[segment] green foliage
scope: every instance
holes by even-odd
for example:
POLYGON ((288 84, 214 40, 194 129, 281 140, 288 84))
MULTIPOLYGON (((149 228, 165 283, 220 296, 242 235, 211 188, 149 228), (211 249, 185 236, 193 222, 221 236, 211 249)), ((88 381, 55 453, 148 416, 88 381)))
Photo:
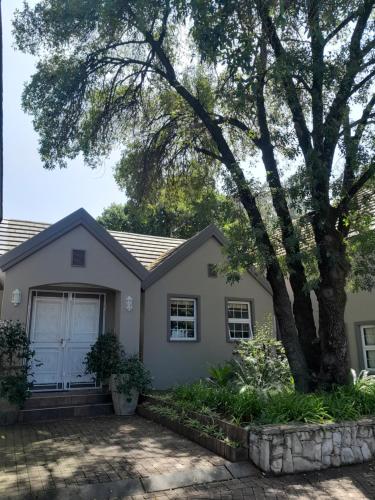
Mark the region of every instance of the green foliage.
POLYGON ((203 382, 178 387, 173 390, 171 401, 179 407, 194 410, 209 415, 211 410, 220 416, 241 425, 250 423, 263 424, 310 423, 338 422, 357 419, 375 414, 375 379, 371 377, 361 377, 353 384, 349 386, 337 387, 331 392, 320 392, 309 394, 302 394, 289 387, 277 391, 271 390, 261 392, 248 389, 244 391, 239 391, 230 386, 222 387, 216 387, 203 382))
POLYGON ((11 403, 21 406, 30 395, 30 390, 32 386, 31 378, 32 376, 31 367, 34 351, 31 349, 29 340, 24 327, 20 322, 8 321, 2 321, 0 324, 0 398, 5 398, 11 403))
POLYGON ((257 325, 256 333, 253 339, 241 341, 238 346, 234 351, 234 358, 233 365, 237 384, 241 390, 251 389, 264 391, 265 390, 280 390, 291 384, 291 374, 289 366, 282 343, 275 339, 273 331, 272 320, 270 317, 267 322, 261 325, 257 325))
POLYGON ((123 355, 121 347, 117 337, 114 333, 109 332, 105 334, 100 335, 87 354, 84 362, 86 369, 86 373, 95 375, 96 380, 99 382, 108 381, 112 374, 117 372, 123 355))
POLYGON ((228 362, 221 365, 217 365, 209 367, 208 372, 209 372, 210 380, 215 384, 219 386, 224 387, 228 385, 232 381, 234 376, 233 364, 228 362))
POLYGON ((132 398, 132 391, 136 391, 141 394, 147 392, 151 387, 151 374, 144 366, 137 355, 130 356, 123 356, 117 368, 116 375, 116 390, 126 396, 129 402, 132 398))
POLYGON ((211 436, 224 442, 230 446, 235 447, 239 447, 240 443, 232 440, 226 436, 224 432, 219 425, 214 423, 214 421, 210 424, 203 424, 199 419, 189 416, 183 407, 174 407, 163 405, 152 404, 147 406, 150 410, 175 422, 177 421, 192 429, 199 431, 203 435, 211 436))
POLYGON ((124 205, 113 204, 104 210, 97 220, 108 230, 112 230, 179 238, 189 238, 213 222, 223 230, 229 221, 236 217, 239 209, 231 199, 217 192, 214 188, 198 187, 192 192, 191 186, 188 191, 184 185, 177 187, 165 189, 154 203, 148 202, 138 203, 131 200, 124 205))
POLYGON ((251 422, 260 414, 262 407, 262 402, 255 392, 248 390, 240 393, 232 388, 228 387, 218 387, 202 382, 190 385, 180 386, 173 390, 173 401, 181 403, 188 409, 199 411, 206 411, 207 408, 216 413, 224 416, 229 419, 235 419, 242 422, 251 422))

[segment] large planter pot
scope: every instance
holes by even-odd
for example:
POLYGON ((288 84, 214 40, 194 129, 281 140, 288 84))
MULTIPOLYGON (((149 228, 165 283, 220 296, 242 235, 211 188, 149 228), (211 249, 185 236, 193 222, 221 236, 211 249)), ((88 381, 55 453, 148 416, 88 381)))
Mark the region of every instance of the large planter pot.
POLYGON ((0 425, 9 425, 17 423, 19 416, 19 409, 18 405, 13 404, 9 403, 7 399, 1 398, 0 399, 0 425))
POLYGON ((116 376, 112 376, 111 381, 111 386, 112 398, 115 414, 125 416, 134 415, 138 403, 139 393, 135 389, 131 390, 131 398, 128 402, 129 397, 128 396, 118 392, 116 389, 116 376))

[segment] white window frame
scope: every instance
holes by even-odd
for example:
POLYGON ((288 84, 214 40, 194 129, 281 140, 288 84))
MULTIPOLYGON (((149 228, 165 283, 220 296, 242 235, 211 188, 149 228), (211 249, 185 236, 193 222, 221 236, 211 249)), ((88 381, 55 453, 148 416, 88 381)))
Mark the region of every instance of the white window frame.
POLYGON ((169 327, 168 332, 169 342, 195 342, 198 340, 197 331, 197 298, 191 297, 180 297, 174 296, 169 298, 168 305, 169 327), (194 328, 194 337, 172 337, 172 329, 171 325, 173 321, 181 322, 188 321, 193 322, 194 328), (173 301, 189 301, 193 303, 194 307, 194 316, 172 316, 171 312, 171 308, 173 301))
POLYGON ((370 351, 375 350, 375 344, 373 345, 366 345, 365 340, 365 329, 368 328, 375 328, 375 324, 362 324, 364 325, 360 325, 361 336, 362 346, 363 356, 365 368, 366 370, 370 370, 374 371, 375 370, 374 366, 373 368, 368 367, 367 358, 367 351, 370 351))
POLYGON ((249 340, 253 338, 252 317, 252 301, 229 299, 226 302, 227 312, 226 310, 227 325, 228 339, 230 342, 234 342, 244 340, 249 340), (229 308, 231 304, 236 304, 247 305, 248 309, 248 318, 229 318, 229 308), (230 324, 249 324, 249 337, 236 338, 231 336, 230 327, 229 329, 230 324))

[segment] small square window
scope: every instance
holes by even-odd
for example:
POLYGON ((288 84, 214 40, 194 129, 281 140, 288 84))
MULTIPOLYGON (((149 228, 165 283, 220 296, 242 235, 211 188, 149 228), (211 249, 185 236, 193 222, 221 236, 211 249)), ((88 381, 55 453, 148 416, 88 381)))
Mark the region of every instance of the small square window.
POLYGON ((86 250, 74 249, 72 250, 72 254, 71 265, 74 267, 85 267, 85 262, 86 250))

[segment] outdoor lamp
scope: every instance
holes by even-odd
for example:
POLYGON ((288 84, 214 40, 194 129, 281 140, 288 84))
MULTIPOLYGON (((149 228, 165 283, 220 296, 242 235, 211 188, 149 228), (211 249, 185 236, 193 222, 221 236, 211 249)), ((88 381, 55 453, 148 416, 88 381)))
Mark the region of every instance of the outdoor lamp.
POLYGON ((13 290, 11 298, 11 302, 14 306, 18 306, 21 302, 21 298, 22 294, 21 295, 21 290, 17 288, 18 289, 13 290))
POLYGON ((125 300, 126 306, 126 310, 128 311, 132 311, 133 309, 133 297, 129 296, 127 296, 125 300))

